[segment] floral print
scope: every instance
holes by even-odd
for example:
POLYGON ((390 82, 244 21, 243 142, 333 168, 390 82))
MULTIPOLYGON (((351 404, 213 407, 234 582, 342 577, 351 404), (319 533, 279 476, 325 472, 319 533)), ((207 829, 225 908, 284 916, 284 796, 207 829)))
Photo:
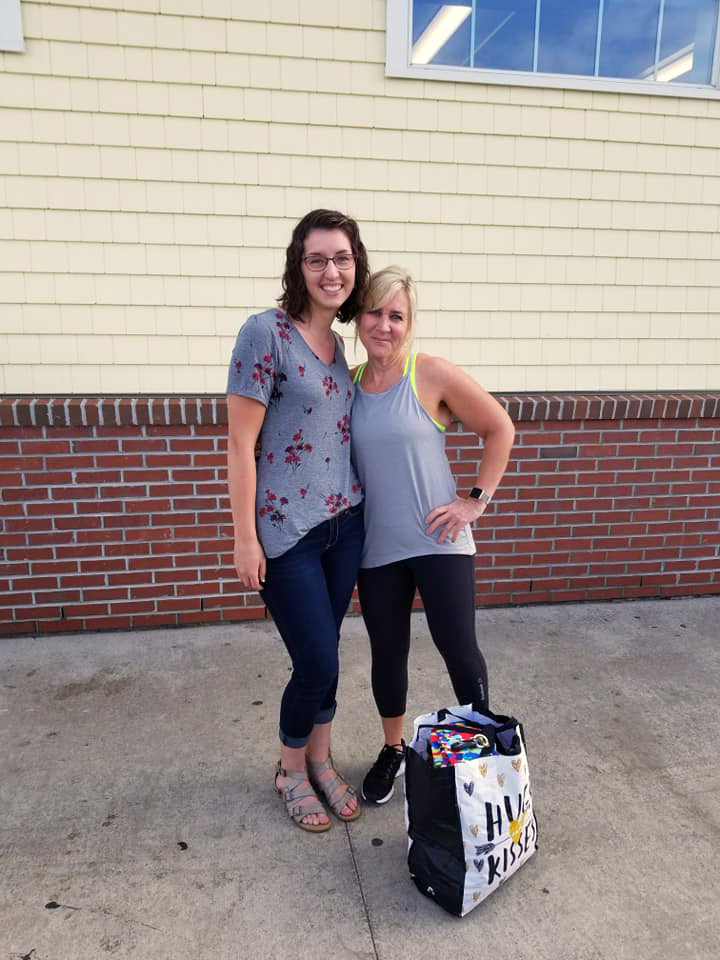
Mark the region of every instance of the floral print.
POLYGON ((282 391, 280 390, 280 386, 282 383, 287 381, 287 377, 283 372, 279 372, 277 375, 273 374, 273 386, 270 398, 270 403, 276 405, 279 403, 283 395, 282 391))
POLYGON ((290 319, 281 310, 270 310, 249 318, 238 334, 228 373, 228 392, 260 401, 267 408, 257 446, 257 520, 258 534, 267 556, 277 556, 289 549, 313 527, 362 501, 363 493, 350 459, 352 384, 339 341, 333 363, 325 364, 315 355, 290 319))
POLYGON ((342 419, 337 421, 337 432, 341 435, 340 444, 350 443, 350 418, 346 413, 342 419))
POLYGON ((276 315, 276 329, 277 327, 279 337, 289 343, 292 343, 291 330, 291 325, 285 315, 278 312, 276 315))
POLYGON ((267 378, 272 379, 273 375, 272 367, 270 366, 272 358, 269 356, 264 357, 262 362, 256 362, 253 366, 254 371, 252 375, 253 380, 260 384, 262 386, 264 386, 267 378))
POLYGON ((294 471, 301 463, 302 454, 311 453, 313 448, 311 444, 305 442, 303 438, 303 431, 301 427, 292 437, 293 443, 285 448, 286 457, 285 458, 285 463, 290 464, 294 471))
POLYGON ((325 395, 330 396, 332 392, 338 393, 338 385, 332 376, 328 375, 323 379, 323 385, 325 388, 325 395))
POLYGON ((346 508, 351 505, 349 499, 340 492, 331 494, 325 498, 325 503, 330 514, 333 515, 346 508))
POLYGON ((265 504, 259 509, 258 513, 261 518, 267 516, 270 522, 277 527, 281 527, 287 516, 278 508, 288 505, 288 499, 285 497, 278 498, 276 494, 268 489, 265 489, 265 504))

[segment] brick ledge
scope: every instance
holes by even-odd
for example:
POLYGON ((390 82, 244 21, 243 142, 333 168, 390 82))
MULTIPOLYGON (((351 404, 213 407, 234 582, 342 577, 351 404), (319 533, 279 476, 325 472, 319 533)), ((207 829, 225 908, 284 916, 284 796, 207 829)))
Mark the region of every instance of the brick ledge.
MULTIPOLYGON (((225 395, 102 396, 7 396, 0 397, 0 428, 23 427, 161 426, 184 425, 214 426, 227 424, 225 395)), ((610 420, 673 420, 694 418, 711 419, 720 418, 720 391, 702 392, 578 392, 494 393, 515 422, 610 420)))

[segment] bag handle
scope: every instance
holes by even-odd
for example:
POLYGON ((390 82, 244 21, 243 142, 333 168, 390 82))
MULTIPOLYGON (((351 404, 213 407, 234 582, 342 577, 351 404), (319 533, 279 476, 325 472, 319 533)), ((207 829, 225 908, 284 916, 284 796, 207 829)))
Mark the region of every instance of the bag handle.
MULTIPOLYGON (((483 709, 472 703, 471 708, 474 713, 487 717, 499 730, 503 730, 513 728, 519 724, 516 718, 505 715, 495 714, 487 708, 483 709)), ((456 713, 450 708, 445 707, 437 711, 438 722, 444 722, 447 716, 453 717, 469 725, 480 725, 478 720, 470 720, 456 713)))
MULTIPOLYGON (((495 726, 494 732, 496 745, 500 748, 500 752, 511 756, 520 752, 517 742, 518 736, 522 745, 526 747, 525 735, 522 725, 516 718, 505 715, 496 714, 488 709, 480 709, 473 703, 472 708, 474 713, 487 717, 495 726), (509 745, 505 745, 500 735, 512 731, 513 736, 509 745)), ((448 716, 452 717, 468 726, 482 728, 482 724, 475 720, 470 720, 456 713, 450 708, 445 707, 437 711, 438 722, 444 722, 448 716)))

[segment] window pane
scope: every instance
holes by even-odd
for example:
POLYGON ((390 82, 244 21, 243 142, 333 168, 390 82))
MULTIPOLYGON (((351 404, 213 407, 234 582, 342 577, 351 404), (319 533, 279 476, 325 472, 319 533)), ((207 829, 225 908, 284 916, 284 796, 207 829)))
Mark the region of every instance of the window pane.
POLYGON ((535 0, 513 0, 509 3, 502 0, 482 0, 477 4, 475 16, 475 33, 474 66, 488 69, 532 71, 535 22, 535 0))
POLYGON ((566 0, 542 0, 540 19, 538 70, 542 72, 593 76, 594 71, 596 40, 599 10, 599 0, 577 0, 570 6, 566 0))
POLYGON ((442 3, 413 0, 413 46, 411 56, 411 63, 465 66, 470 66, 471 1, 442 3))
POLYGON ((599 70, 601 76, 633 78, 652 78, 655 56, 659 11, 659 0, 606 0, 604 7, 599 70))
POLYGON ((663 82, 710 84, 712 69, 713 44, 717 23, 717 0, 666 0, 665 4, 658 66, 656 80, 663 82))
POLYGON ((411 64, 468 67, 496 71, 516 71, 706 85, 712 83, 714 52, 720 14, 720 0, 537 0, 412 0, 412 41, 411 64))

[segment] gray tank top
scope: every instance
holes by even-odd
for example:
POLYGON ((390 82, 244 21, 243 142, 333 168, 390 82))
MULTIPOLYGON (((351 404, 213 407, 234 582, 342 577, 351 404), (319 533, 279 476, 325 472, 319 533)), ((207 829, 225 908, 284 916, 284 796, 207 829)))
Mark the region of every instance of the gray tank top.
POLYGON ((352 410, 352 458, 365 494, 365 541, 361 563, 362 568, 375 567, 411 557, 438 554, 472 555, 476 552, 470 525, 466 526, 455 542, 438 543, 439 532, 428 536, 424 518, 435 508, 451 502, 456 497, 456 486, 445 452, 445 428, 432 419, 417 399, 415 381, 416 354, 406 360, 402 378, 387 391, 375 394, 363 392, 361 380, 365 365, 359 366, 354 379, 356 387, 352 410))

